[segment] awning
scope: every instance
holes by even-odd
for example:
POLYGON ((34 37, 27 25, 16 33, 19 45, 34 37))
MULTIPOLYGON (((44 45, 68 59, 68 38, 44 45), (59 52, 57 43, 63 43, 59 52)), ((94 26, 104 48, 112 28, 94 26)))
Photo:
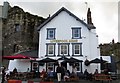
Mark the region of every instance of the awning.
POLYGON ((25 56, 21 54, 16 54, 18 55, 7 56, 3 56, 3 59, 13 60, 14 59, 33 59, 31 57, 25 56))

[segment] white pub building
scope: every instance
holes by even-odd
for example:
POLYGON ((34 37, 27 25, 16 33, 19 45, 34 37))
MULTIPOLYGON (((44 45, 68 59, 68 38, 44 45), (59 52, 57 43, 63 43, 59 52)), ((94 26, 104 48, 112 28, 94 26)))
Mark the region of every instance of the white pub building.
MULTIPOLYGON (((43 24, 38 27, 39 35, 39 51, 38 55, 40 59, 47 57, 51 58, 52 59, 58 60, 59 63, 64 64, 62 65, 66 67, 65 68, 71 72, 72 71, 72 67, 71 63, 65 62, 63 61, 65 60, 59 60, 59 57, 60 59, 63 55, 66 58, 71 58, 71 57, 75 59, 79 60, 79 62, 74 62, 74 65, 76 65, 78 73, 79 72, 84 72, 85 68, 86 70, 87 68, 88 72, 92 73, 96 70, 94 69, 98 69, 100 73, 100 65, 98 64, 91 64, 87 66, 85 65, 85 61, 88 60, 90 60, 89 61, 100 57, 100 52, 98 42, 98 36, 96 33, 96 28, 93 24, 92 21, 90 8, 88 8, 87 17, 87 23, 80 19, 68 10, 65 8, 63 7, 59 10, 53 15, 46 20, 43 24), (65 63, 62 63, 63 62, 65 63)), ((43 68, 47 69, 46 66, 47 64, 47 67, 52 67, 53 71, 56 71, 56 67, 53 62, 50 62, 46 64, 42 67, 39 67, 39 71, 42 71, 43 68)))
POLYGON ((49 58, 55 60, 56 60, 68 70, 71 72, 72 72, 72 68, 74 64, 75 65, 77 69, 77 72, 84 72, 85 69, 87 69, 89 73, 93 73, 97 68, 100 73, 100 64, 96 64, 92 63, 93 64, 86 65, 86 62, 88 62, 96 58, 100 58, 100 52, 98 42, 98 36, 96 33, 96 28, 93 24, 92 21, 90 8, 88 8, 87 17, 87 23, 80 19, 68 10, 65 8, 63 7, 59 10, 45 21, 45 22, 38 27, 39 36, 39 40, 38 59, 32 61, 24 59, 22 60, 10 60, 9 67, 8 67, 11 72, 15 67, 17 68, 19 72, 26 72, 28 67, 31 71, 36 70, 39 72, 43 71, 43 67, 46 71, 50 66, 54 72, 55 71, 56 71, 57 64, 56 66, 55 63, 51 61, 52 62, 44 63, 42 66, 40 60, 42 60, 45 58, 49 58), (68 58, 70 61, 70 58, 75 59, 75 60, 73 63, 72 60, 69 62, 65 61, 65 58, 68 58), (63 59, 60 59, 61 58, 63 59))

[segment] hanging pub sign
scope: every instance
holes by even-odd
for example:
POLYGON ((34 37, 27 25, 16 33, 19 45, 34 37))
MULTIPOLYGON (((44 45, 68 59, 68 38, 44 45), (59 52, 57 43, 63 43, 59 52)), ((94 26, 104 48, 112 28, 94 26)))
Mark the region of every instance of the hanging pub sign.
POLYGON ((90 65, 90 61, 86 59, 84 63, 87 67, 88 66, 90 65))

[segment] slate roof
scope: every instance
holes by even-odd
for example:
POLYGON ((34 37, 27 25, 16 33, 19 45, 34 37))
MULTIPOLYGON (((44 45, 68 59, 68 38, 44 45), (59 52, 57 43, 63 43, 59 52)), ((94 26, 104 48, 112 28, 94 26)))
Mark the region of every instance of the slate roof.
POLYGON ((73 17, 77 20, 83 24, 90 30, 91 29, 95 29, 94 25, 92 25, 92 26, 87 24, 76 16, 68 10, 65 8, 63 7, 59 10, 45 21, 45 22, 38 27, 38 31, 44 26, 48 23, 55 17, 60 13, 63 11, 67 12, 69 15, 73 17))

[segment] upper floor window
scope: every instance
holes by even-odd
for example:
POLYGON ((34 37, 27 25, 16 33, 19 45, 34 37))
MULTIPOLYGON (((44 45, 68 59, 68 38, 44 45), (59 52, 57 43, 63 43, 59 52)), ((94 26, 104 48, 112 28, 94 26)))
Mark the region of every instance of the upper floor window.
POLYGON ((46 52, 47 50, 46 55, 53 55, 51 56, 55 55, 55 44, 45 44, 47 45, 46 49, 47 47, 46 52))
POLYGON ((81 37, 81 28, 72 28, 72 39, 80 39, 81 37))
POLYGON ((82 43, 75 43, 73 44, 72 45, 72 55, 82 55, 82 43))
POLYGON ((55 28, 47 28, 47 39, 55 39, 55 28))

